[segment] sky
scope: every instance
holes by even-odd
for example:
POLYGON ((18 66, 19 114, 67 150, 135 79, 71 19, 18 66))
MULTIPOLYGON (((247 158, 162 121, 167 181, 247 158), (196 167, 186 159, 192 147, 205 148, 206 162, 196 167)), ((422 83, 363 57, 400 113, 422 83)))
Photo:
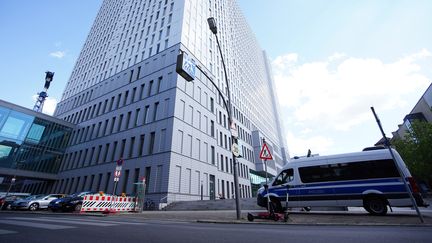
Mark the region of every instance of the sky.
MULTIPOLYGON (((309 149, 315 154, 321 155, 354 152, 373 145, 382 137, 370 109, 372 105, 378 114, 387 136, 401 124, 405 115, 409 113, 432 81, 432 1, 410 0, 331 0, 237 0, 261 47, 268 53, 279 98, 281 120, 284 127, 290 157, 305 155, 309 149)), ((55 71, 55 76, 48 92, 49 96, 44 108, 45 113, 52 114, 66 84, 102 1, 92 0, 57 1, 53 0, 2 0, 0 4, 0 67, 0 99, 30 108, 34 106, 36 94, 43 90, 45 71, 55 71)))

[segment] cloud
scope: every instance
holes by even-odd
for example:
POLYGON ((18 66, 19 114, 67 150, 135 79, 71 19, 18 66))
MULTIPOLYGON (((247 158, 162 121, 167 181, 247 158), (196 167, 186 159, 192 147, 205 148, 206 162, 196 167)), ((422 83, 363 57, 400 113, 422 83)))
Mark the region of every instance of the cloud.
POLYGON ((329 57, 328 58, 328 59, 330 62, 338 60, 342 58, 346 57, 346 54, 342 53, 337 53, 337 52, 335 53, 329 57))
MULTIPOLYGON (((285 124, 292 136, 288 143, 289 150, 294 152, 296 147, 306 141, 311 144, 323 142, 323 144, 316 152, 327 150, 331 144, 332 139, 317 136, 317 132, 330 134, 330 132, 344 132, 352 130, 370 120, 370 106, 380 107, 380 111, 387 111, 396 110, 407 106, 406 96, 412 94, 418 94, 418 99, 423 91, 431 82, 422 72, 420 63, 421 59, 430 58, 432 55, 428 50, 424 49, 419 52, 401 58, 395 61, 386 63, 376 58, 361 58, 351 57, 341 53, 336 53, 323 60, 305 63, 298 63, 299 55, 291 53, 286 55, 277 57, 272 63, 276 89, 284 94, 279 93, 279 102, 282 107, 285 124)), ((308 150, 305 146, 301 151, 308 150)))
MULTIPOLYGON (((47 97, 45 100, 43 107, 42 113, 49 115, 53 115, 56 108, 56 106, 58 102, 56 98, 47 97)), ((33 95, 32 98, 35 103, 37 101, 38 95, 33 95)))
POLYGON ((56 52, 51 52, 49 55, 56 58, 62 59, 66 54, 66 52, 64 51, 54 51, 56 52))

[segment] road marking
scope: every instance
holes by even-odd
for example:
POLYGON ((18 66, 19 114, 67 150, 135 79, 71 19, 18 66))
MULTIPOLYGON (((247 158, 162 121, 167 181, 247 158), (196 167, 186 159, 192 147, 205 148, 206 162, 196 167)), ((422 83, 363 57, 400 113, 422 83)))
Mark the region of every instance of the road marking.
POLYGON ((40 221, 45 222, 52 222, 68 224, 88 225, 95 226, 114 226, 119 224, 107 223, 101 223, 89 222, 71 221, 67 221, 59 219, 53 219, 39 218, 21 217, 10 217, 7 219, 22 220, 40 221))
MULTIPOLYGON (((54 219, 60 219, 70 221, 89 222, 93 222, 108 223, 112 223, 117 225, 121 224, 122 225, 149 225, 146 223, 135 222, 131 222, 115 221, 115 222, 108 220, 104 220, 86 219, 80 218, 62 217, 57 217, 54 219)), ((42 217, 40 218, 47 219, 52 219, 49 217, 42 217)))
POLYGON ((0 235, 6 234, 10 234, 17 233, 16 231, 13 231, 0 229, 0 235))
POLYGON ((37 222, 38 223, 32 222, 20 221, 3 219, 0 222, 0 224, 5 224, 14 225, 31 227, 38 228, 48 229, 52 230, 63 229, 75 228, 77 227, 71 226, 66 226, 50 224, 46 224, 37 222))

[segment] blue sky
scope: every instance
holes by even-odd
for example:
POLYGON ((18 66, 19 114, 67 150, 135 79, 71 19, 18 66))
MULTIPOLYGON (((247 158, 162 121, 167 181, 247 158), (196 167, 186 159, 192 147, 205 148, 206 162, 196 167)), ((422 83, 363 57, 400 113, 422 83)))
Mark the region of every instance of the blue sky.
MULTIPOLYGON (((278 91, 283 91, 284 95, 279 95, 282 119, 291 156, 305 154, 309 148, 313 153, 328 154, 358 151, 365 147, 373 145, 381 137, 369 107, 374 105, 389 137, 406 116, 432 81, 432 1, 368 0, 294 0, 238 0, 240 5, 262 48, 266 50, 272 64, 274 77, 278 91)), ((51 0, 15 0, 11 1, 0 1, 0 63, 1 81, 0 98, 31 109, 34 103, 33 96, 43 88, 45 70, 55 71, 55 77, 48 93, 53 104, 60 98, 102 0, 90 0, 59 1, 51 0)))

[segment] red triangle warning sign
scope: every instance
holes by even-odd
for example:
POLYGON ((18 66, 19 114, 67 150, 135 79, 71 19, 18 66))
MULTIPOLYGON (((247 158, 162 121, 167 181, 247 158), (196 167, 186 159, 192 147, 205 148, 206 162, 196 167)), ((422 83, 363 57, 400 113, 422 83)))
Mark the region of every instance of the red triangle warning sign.
POLYGON ((260 155, 260 159, 271 160, 273 159, 269 149, 266 143, 264 143, 261 150, 260 155))

